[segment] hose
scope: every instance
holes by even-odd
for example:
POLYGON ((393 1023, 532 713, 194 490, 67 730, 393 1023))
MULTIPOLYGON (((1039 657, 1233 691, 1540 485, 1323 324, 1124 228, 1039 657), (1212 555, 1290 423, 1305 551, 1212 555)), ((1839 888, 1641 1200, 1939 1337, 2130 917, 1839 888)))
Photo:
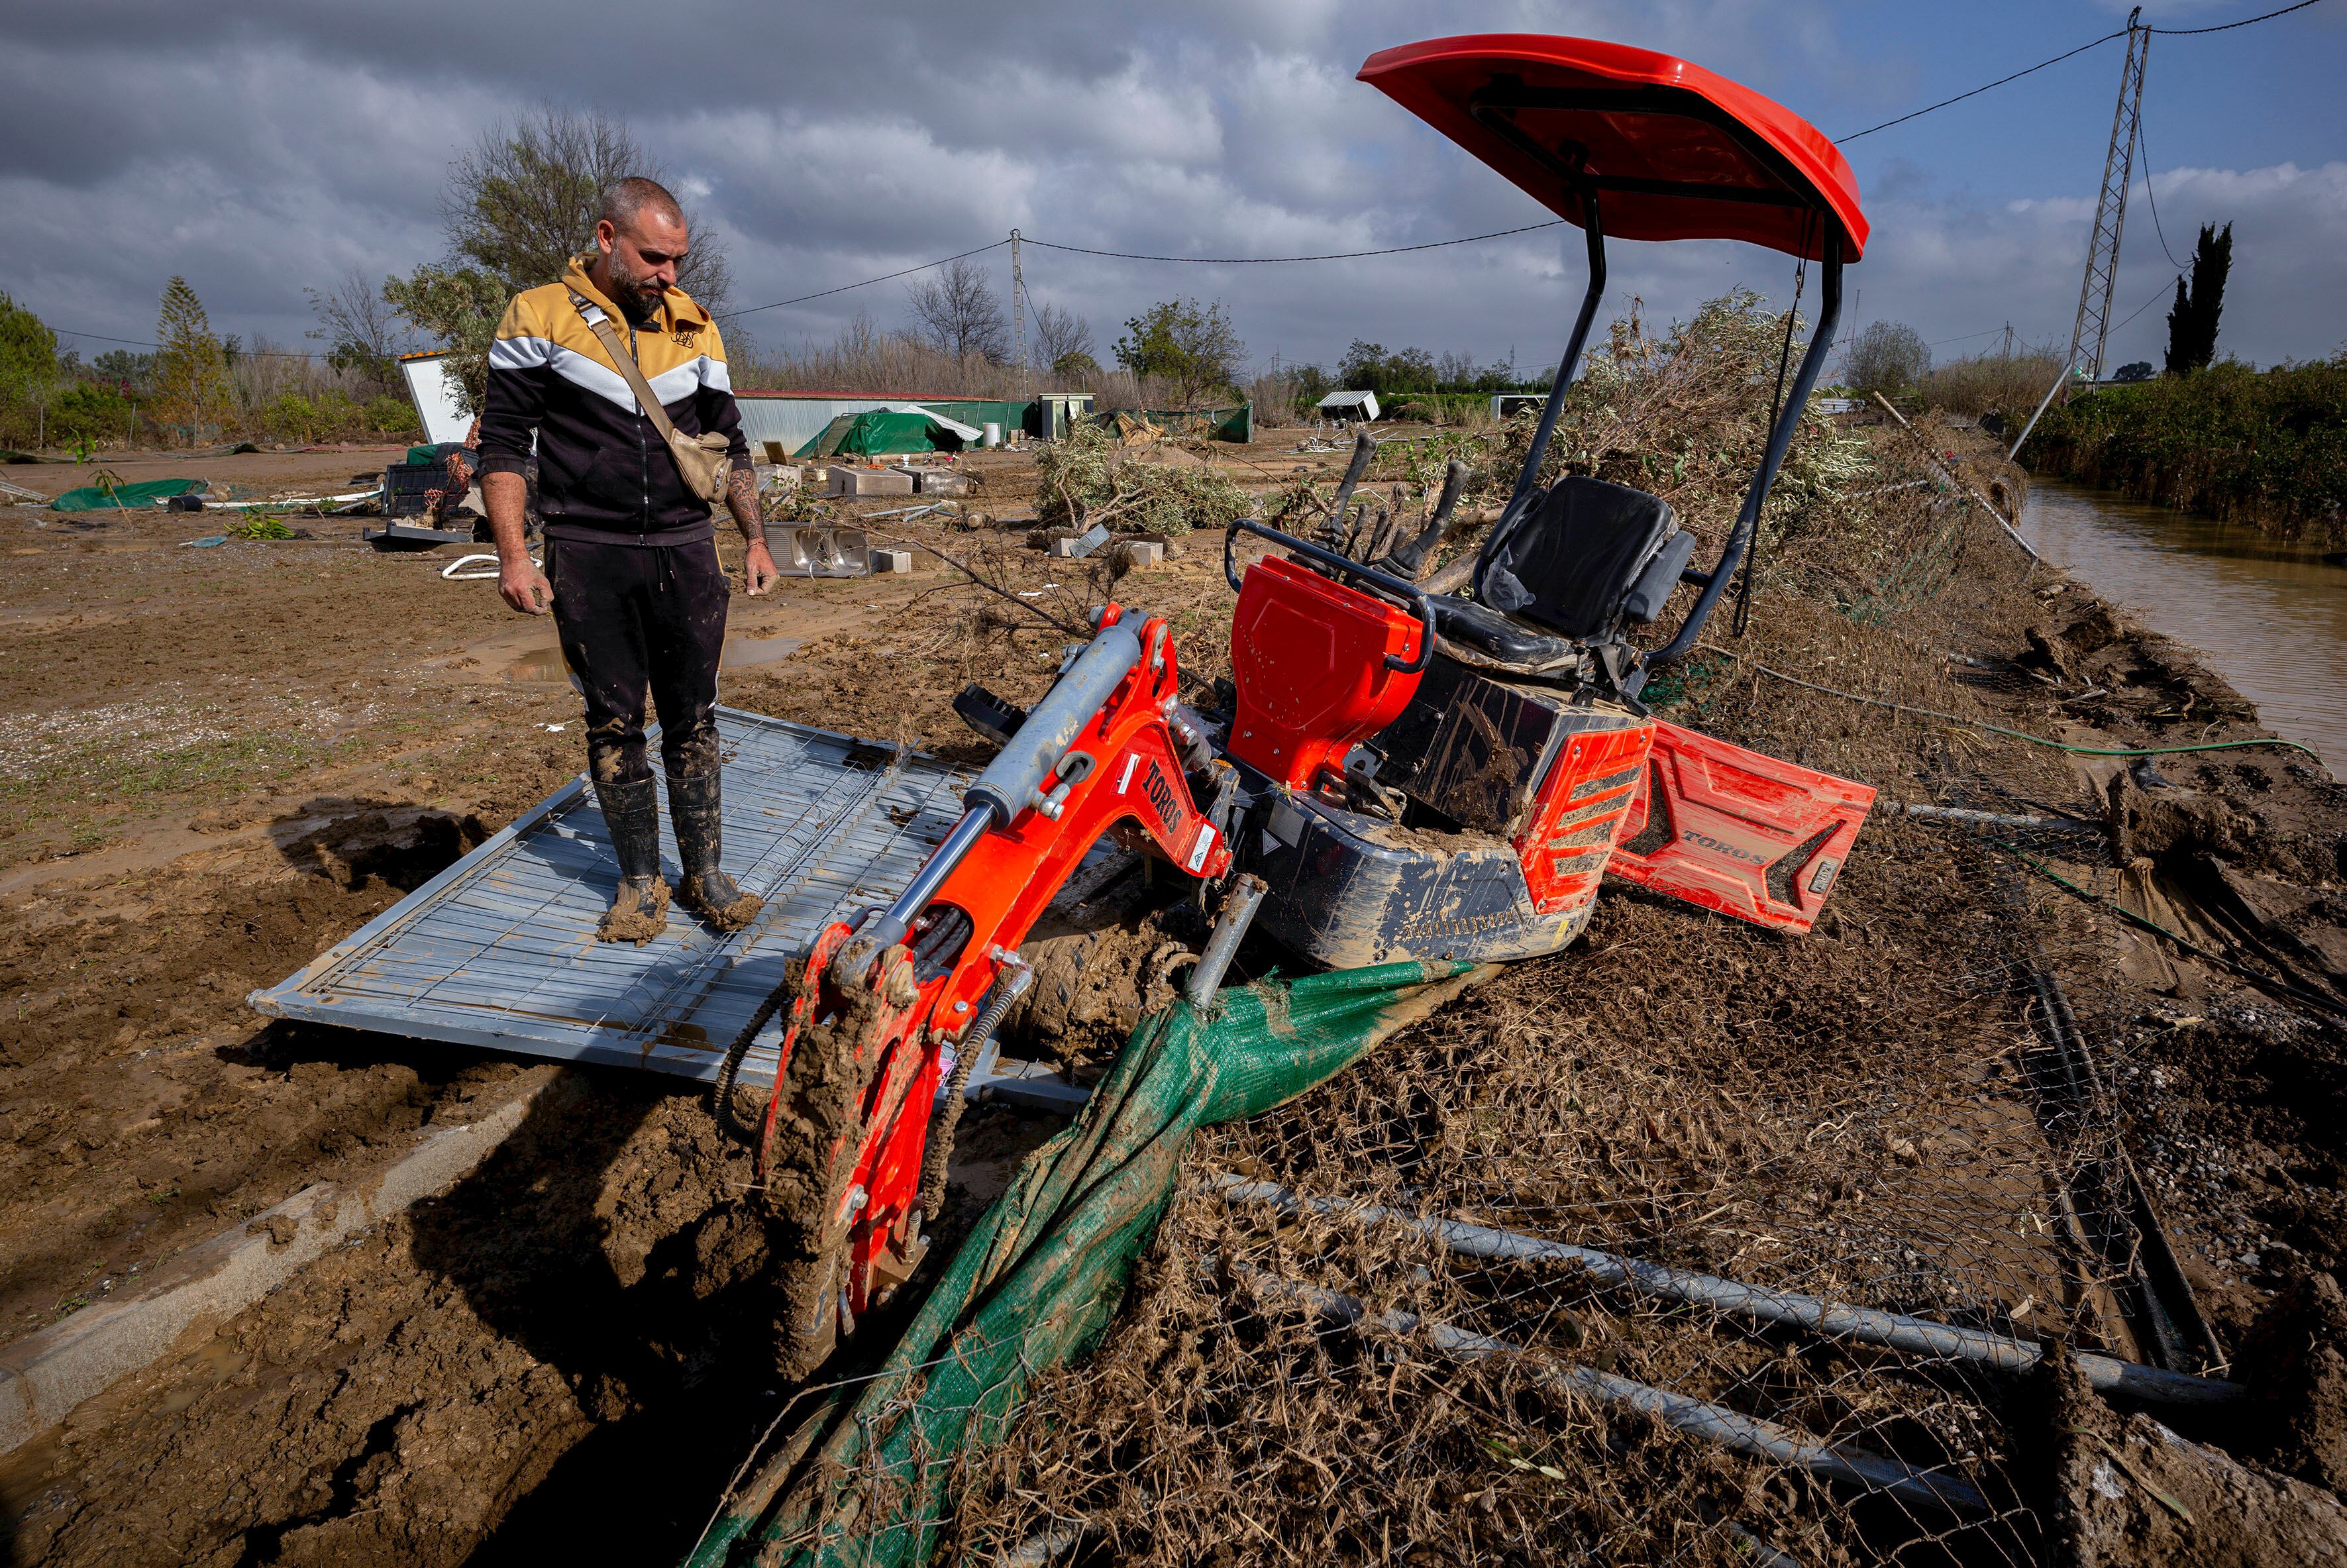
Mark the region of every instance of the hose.
POLYGON ((2096 748, 2058 741, 1940 711, 1896 702, 1809 682, 1777 670, 1734 651, 1710 644, 1700 644, 1698 650, 1738 661, 1776 680, 1818 692, 1906 713, 1947 722, 2076 755, 2134 758, 2259 747, 2297 750, 2327 767, 2319 753, 2302 743, 2272 737, 2144 748, 2096 748))
POLYGON ((987 1042, 1013 1003, 1031 985, 1032 969, 1022 963, 1010 969, 995 985, 984 1008, 960 1037, 963 1043, 934 1117, 924 1156, 919 1203, 923 1215, 933 1219, 941 1213, 953 1134, 966 1106, 966 1091, 976 1062, 984 1052, 987 1042))
POLYGON ((2194 957, 2229 972, 2269 994, 2309 1007, 2333 1018, 2347 1020, 2347 1005, 2265 975, 2205 948, 2161 924, 2126 907, 2123 904, 2077 885, 2014 845, 1984 834, 1981 840, 2016 857, 2027 868, 2084 901, 2110 911, 2125 922, 2164 938, 2194 957))

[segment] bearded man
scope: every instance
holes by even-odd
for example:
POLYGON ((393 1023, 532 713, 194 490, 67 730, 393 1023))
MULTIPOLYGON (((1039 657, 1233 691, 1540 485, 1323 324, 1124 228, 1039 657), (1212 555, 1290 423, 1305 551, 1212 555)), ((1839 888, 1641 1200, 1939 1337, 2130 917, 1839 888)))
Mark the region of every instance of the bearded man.
MULTIPOLYGON (((689 474, 694 454, 677 449, 701 436, 723 437, 723 499, 746 542, 747 592, 761 596, 775 578, 721 338, 713 320, 675 285, 690 241, 685 215, 672 195, 650 179, 622 179, 603 192, 593 252, 574 261, 561 282, 520 292, 505 312, 492 349, 480 442, 482 489, 500 561, 499 593, 517 611, 554 615, 563 655, 584 696, 588 770, 618 859, 619 882, 598 937, 644 944, 664 930, 671 892, 661 873, 657 785, 647 757, 645 696, 655 703, 681 876, 676 900, 720 932, 739 929, 764 907, 722 869, 722 775, 713 707, 730 589, 715 547, 712 501, 717 476, 689 474), (525 541, 525 476, 534 436, 538 466, 544 570, 532 563, 525 541)), ((715 441, 702 441, 703 463, 719 466, 715 441)))

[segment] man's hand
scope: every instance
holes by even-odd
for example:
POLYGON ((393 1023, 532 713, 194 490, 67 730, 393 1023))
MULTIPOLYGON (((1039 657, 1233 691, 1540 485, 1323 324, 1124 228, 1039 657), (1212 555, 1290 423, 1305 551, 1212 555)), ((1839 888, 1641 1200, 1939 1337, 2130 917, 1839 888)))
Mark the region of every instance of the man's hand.
POLYGON ((510 607, 525 614, 538 615, 549 614, 553 601, 553 590, 549 581, 539 568, 530 560, 525 548, 507 559, 501 550, 498 585, 500 595, 510 607))
POLYGON ((499 561, 499 594, 511 608, 525 614, 540 615, 550 612, 554 596, 550 582, 529 557, 526 537, 526 480, 519 473, 490 472, 481 475, 481 486, 499 561))
POLYGON ((750 540, 745 552, 745 577, 748 594, 753 597, 761 596, 780 576, 764 538, 759 538, 750 540))

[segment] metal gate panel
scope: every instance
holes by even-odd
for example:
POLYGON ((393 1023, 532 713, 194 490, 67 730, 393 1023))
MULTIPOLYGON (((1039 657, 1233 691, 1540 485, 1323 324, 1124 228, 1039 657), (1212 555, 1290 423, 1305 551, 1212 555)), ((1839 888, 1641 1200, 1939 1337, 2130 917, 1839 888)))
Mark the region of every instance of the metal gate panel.
MULTIPOLYGON (((617 884, 618 867, 602 819, 582 774, 357 932, 250 1002, 261 1014, 573 1061, 637 1066, 703 1080, 715 1077, 724 1052, 825 923, 894 899, 957 819, 971 769, 745 712, 722 708, 717 717, 725 765, 725 866, 768 906, 748 928, 719 937, 678 908, 661 937, 643 947, 596 942, 593 933, 617 884)), ((743 1061, 743 1081, 771 1081, 779 1031, 769 1022, 743 1061)), ((665 818, 663 781, 663 874, 676 875, 675 845, 665 818)))

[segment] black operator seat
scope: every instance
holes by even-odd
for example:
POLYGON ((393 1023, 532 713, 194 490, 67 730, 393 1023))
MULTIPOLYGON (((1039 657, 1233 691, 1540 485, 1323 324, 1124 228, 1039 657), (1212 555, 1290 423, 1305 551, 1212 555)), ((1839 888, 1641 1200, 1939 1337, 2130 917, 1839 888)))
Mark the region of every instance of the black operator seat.
POLYGON ((1437 595, 1433 600, 1439 634, 1506 664, 1541 671, 1574 660, 1584 646, 1620 641, 1624 621, 1650 622, 1658 614, 1693 552, 1695 536, 1678 528, 1670 505, 1645 492, 1589 477, 1567 476, 1541 496, 1512 526, 1497 528, 1480 551, 1472 579, 1475 600, 1437 595))

